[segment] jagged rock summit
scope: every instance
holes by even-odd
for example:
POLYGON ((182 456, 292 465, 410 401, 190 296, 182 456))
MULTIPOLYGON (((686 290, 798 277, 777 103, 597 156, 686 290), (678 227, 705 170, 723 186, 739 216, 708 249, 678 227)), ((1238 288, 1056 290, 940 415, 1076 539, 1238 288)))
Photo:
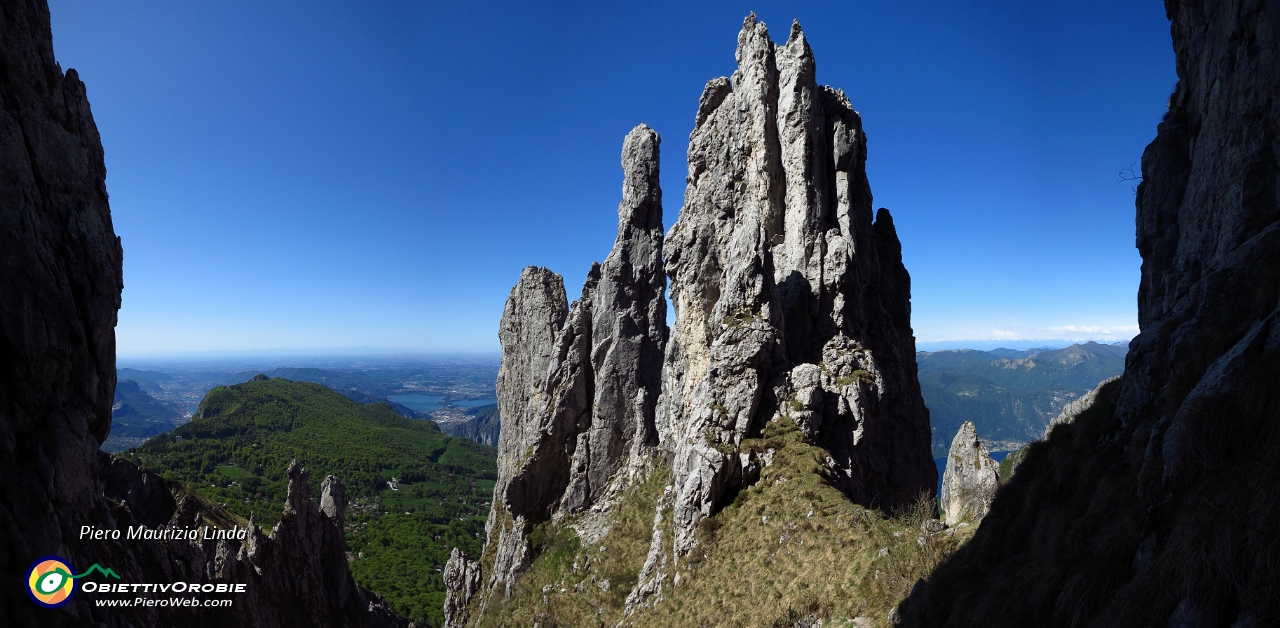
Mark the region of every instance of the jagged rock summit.
POLYGON ((513 583, 534 557, 528 538, 535 525, 569 519, 584 544, 607 534, 616 502, 628 489, 660 469, 668 483, 657 503, 650 551, 626 605, 631 612, 657 601, 681 559, 696 547, 699 521, 715 515, 729 496, 753 482, 769 458, 740 448, 773 421, 795 422, 808 442, 823 448, 822 475, 859 505, 896 510, 931 494, 936 482, 928 418, 917 381, 910 318, 910 282, 890 215, 882 208, 873 219, 872 198, 865 173, 866 141, 859 117, 842 91, 817 84, 815 59, 798 22, 793 24, 785 45, 774 44, 765 25, 751 14, 739 33, 734 74, 709 81, 699 101, 689 144, 687 185, 679 218, 664 239, 658 172, 658 134, 641 124, 623 141, 624 180, 617 241, 603 264, 593 266, 578 300, 567 306, 561 278, 545 268, 526 268, 508 300, 499 330, 503 353, 498 389, 502 426, 498 478, 484 559, 479 564, 451 560, 451 581, 465 583, 478 568, 482 585, 450 589, 451 626, 481 617, 493 596, 510 596, 513 583), (668 277, 676 321, 668 331, 664 293, 668 277))
POLYGON ((946 525, 954 526, 962 522, 976 522, 986 515, 999 483, 998 465, 989 455, 985 447, 977 437, 975 425, 967 420, 958 431, 951 444, 942 483, 940 499, 946 525))

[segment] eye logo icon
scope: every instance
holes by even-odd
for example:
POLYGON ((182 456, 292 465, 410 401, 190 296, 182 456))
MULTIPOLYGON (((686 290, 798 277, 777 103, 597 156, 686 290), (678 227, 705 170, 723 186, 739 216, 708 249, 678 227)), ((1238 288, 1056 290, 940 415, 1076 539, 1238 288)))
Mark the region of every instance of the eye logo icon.
POLYGON ((28 580, 28 592, 30 596, 38 605, 48 608, 55 608, 67 603, 75 593, 75 581, 72 568, 64 559, 54 556, 49 556, 37 560, 30 569, 28 580))

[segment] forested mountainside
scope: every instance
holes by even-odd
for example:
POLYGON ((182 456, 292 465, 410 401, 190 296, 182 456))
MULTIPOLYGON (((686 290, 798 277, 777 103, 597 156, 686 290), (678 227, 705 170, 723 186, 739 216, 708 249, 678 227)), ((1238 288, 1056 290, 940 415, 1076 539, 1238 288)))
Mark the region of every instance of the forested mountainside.
POLYGON ((125 458, 180 484, 247 520, 253 514, 259 523, 273 523, 284 507, 289 479, 286 472, 292 460, 304 461, 316 479, 330 475, 343 478, 349 503, 345 531, 351 570, 356 581, 383 596, 395 611, 421 624, 441 625, 444 588, 441 571, 453 546, 478 552, 495 480, 495 449, 471 441, 442 434, 433 422, 402 417, 384 403, 359 404, 324 385, 260 376, 246 383, 210 390, 192 421, 121 455, 125 458))
POLYGON ((991 352, 973 350, 922 352, 916 354, 922 395, 930 412, 934 456, 944 456, 956 431, 967 421, 975 423, 979 437, 1001 449, 1015 449, 1040 437, 1048 424, 1066 405, 1096 387, 1099 382, 1123 372, 1126 347, 1088 342, 1059 349, 1020 351, 998 350, 991 352))
POLYGON ((179 409, 154 398, 143 389, 138 382, 131 380, 119 380, 116 385, 112 408, 112 432, 102 446, 103 451, 115 453, 140 444, 152 437, 182 424, 184 417, 179 409))

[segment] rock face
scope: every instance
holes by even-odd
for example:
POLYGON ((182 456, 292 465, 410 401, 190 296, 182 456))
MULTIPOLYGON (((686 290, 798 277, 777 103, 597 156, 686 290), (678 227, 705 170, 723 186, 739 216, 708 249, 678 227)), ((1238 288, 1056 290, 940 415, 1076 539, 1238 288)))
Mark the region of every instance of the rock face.
POLYGON ((624 185, 617 242, 604 264, 592 268, 580 299, 566 308, 559 278, 544 269, 526 269, 507 303, 500 330, 504 353, 498 393, 503 421, 494 509, 488 537, 481 602, 500 591, 509 595, 511 583, 530 558, 527 538, 531 524, 572 514, 581 540, 589 544, 606 533, 612 499, 655 467, 669 466, 671 473, 654 518, 653 545, 627 606, 640 606, 662 590, 667 567, 694 548, 698 521, 717 512, 727 495, 751 482, 766 461, 740 451, 743 439, 758 436, 769 421, 795 420, 809 440, 829 451, 823 473, 854 501, 895 510, 931 493, 937 476, 930 454, 930 430, 916 375, 910 317, 910 282, 890 215, 882 208, 873 222, 870 190, 865 175, 866 141, 859 118, 842 91, 817 85, 814 57, 797 23, 781 47, 770 40, 766 26, 749 16, 738 38, 737 70, 731 78, 712 79, 700 99, 688 152, 688 184, 679 219, 663 240, 657 135, 642 124, 627 137, 623 151, 624 185), (668 339, 663 293, 667 277, 677 319, 668 339))
POLYGON ((1137 191, 1137 245, 1143 261, 1137 301, 1141 334, 1131 343, 1122 380, 1102 387, 1093 405, 1068 424, 1055 426, 1047 442, 1033 444, 971 542, 937 570, 921 600, 906 605, 906 625, 1275 625, 1280 619, 1275 596, 1280 550, 1272 535, 1255 533, 1280 517, 1277 420, 1280 415, 1280 309, 1280 206, 1277 202, 1280 136, 1280 2, 1252 0, 1170 0, 1166 3, 1179 79, 1155 138, 1142 156, 1143 181, 1137 191))
POLYGON ((231 515, 201 503, 153 474, 98 450, 111 428, 111 404, 116 381, 114 328, 122 290, 122 250, 113 230, 106 189, 103 151, 83 86, 73 69, 63 74, 53 57, 48 8, 43 0, 15 0, 0 10, 0 169, 0 393, 0 595, 0 617, 6 625, 195 626, 402 625, 406 623, 382 607, 380 601, 357 588, 347 572, 341 518, 345 503, 340 482, 326 479, 319 507, 308 498, 305 471, 292 468, 288 511, 268 536, 252 525, 245 541, 215 541, 80 540, 80 526, 122 531, 133 525, 236 525, 231 515), (39 609, 25 594, 27 570, 37 557, 57 555, 82 568, 98 563, 119 573, 124 583, 245 583, 246 590, 230 609, 192 609, 163 607, 97 608, 93 593, 79 593, 57 610, 39 609))
POLYGON ((987 513, 999 482, 998 465, 990 456, 979 440, 973 423, 966 420, 952 441, 942 483, 940 498, 946 524, 952 527, 964 521, 974 522, 981 519, 987 513))
POLYGON ((444 614, 446 619, 445 628, 458 628, 465 626, 470 617, 469 606, 470 601, 481 585, 481 575, 478 561, 468 561, 461 550, 454 548, 446 564, 443 576, 446 589, 445 608, 444 614))

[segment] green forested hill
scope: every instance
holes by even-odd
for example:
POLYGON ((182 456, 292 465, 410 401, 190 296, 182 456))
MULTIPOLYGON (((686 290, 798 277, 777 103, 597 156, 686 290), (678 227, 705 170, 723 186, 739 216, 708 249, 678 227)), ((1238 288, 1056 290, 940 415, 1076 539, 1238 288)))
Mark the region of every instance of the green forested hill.
POLYGON ((243 384, 213 388, 201 403, 192 421, 121 454, 245 516, 255 510, 259 521, 268 524, 281 513, 287 487, 286 468, 294 458, 310 470, 315 496, 325 475, 337 475, 346 485, 351 504, 346 517, 348 546, 354 558, 351 565, 356 580, 388 598, 395 609, 423 625, 438 625, 442 622, 443 584, 440 570, 454 545, 473 555, 478 555, 496 471, 496 449, 441 433, 433 422, 401 417, 385 404, 359 404, 323 385, 261 376, 243 384))

